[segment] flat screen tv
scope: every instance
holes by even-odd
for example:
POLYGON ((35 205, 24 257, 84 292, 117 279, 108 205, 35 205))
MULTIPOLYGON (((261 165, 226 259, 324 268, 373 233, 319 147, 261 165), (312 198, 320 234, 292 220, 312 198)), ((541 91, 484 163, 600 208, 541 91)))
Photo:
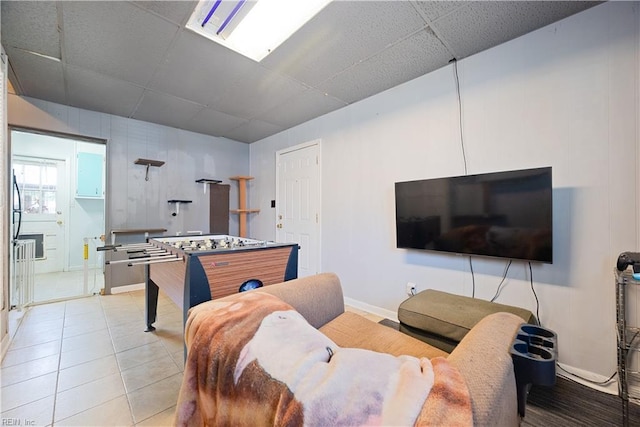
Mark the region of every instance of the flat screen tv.
POLYGON ((401 182, 395 183, 396 223, 397 248, 416 249, 505 258, 549 263, 553 263, 552 212, 552 167, 540 168, 401 182))

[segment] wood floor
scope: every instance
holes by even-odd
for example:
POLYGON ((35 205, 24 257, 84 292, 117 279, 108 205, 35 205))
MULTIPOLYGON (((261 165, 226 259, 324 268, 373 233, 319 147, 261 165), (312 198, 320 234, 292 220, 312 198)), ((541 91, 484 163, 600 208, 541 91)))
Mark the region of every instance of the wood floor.
MULTIPOLYGON (((555 387, 532 387, 528 396, 524 419, 522 421, 522 426, 622 426, 623 422, 621 400, 618 396, 607 394, 566 379, 558 377, 555 387)), ((630 402, 628 426, 640 426, 640 406, 630 402)))

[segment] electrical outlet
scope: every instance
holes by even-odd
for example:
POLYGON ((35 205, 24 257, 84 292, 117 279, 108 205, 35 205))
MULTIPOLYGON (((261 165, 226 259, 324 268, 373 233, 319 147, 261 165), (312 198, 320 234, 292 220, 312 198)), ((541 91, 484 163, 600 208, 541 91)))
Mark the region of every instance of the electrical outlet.
POLYGON ((406 291, 407 295, 412 296, 416 294, 416 284, 411 282, 408 282, 406 285, 406 291))

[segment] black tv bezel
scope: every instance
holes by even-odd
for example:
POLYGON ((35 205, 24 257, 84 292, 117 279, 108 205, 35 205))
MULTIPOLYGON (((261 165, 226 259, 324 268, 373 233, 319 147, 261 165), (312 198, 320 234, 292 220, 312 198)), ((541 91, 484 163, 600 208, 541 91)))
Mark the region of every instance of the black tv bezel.
POLYGON ((402 181, 395 182, 394 187, 395 218, 396 248, 399 249, 432 253, 446 255, 478 257, 497 260, 509 260, 553 265, 554 256, 553 209, 553 170, 551 166, 545 166, 543 167, 498 171, 464 175, 457 175, 429 178, 416 180, 402 181), (519 172, 531 172, 538 171, 544 172, 549 175, 551 195, 550 205, 551 207, 551 260, 534 259, 493 255, 455 251, 450 251, 441 249, 425 248, 418 248, 410 246, 400 246, 398 240, 398 210, 397 185, 401 184, 425 181, 433 181, 447 179, 482 177, 498 177, 503 174, 511 174, 519 172))

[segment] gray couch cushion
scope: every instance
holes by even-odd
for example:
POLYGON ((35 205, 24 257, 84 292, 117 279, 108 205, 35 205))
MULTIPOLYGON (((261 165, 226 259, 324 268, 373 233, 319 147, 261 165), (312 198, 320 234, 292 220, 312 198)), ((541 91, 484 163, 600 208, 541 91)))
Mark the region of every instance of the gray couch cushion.
POLYGON ((413 330, 424 331, 429 335, 438 335, 456 343, 460 342, 470 329, 487 315, 498 312, 506 312, 514 314, 520 317, 526 322, 535 323, 535 316, 528 310, 517 307, 495 303, 480 299, 461 296, 435 290, 429 289, 417 294, 401 303, 398 312, 398 318, 401 323, 408 326, 413 330))

